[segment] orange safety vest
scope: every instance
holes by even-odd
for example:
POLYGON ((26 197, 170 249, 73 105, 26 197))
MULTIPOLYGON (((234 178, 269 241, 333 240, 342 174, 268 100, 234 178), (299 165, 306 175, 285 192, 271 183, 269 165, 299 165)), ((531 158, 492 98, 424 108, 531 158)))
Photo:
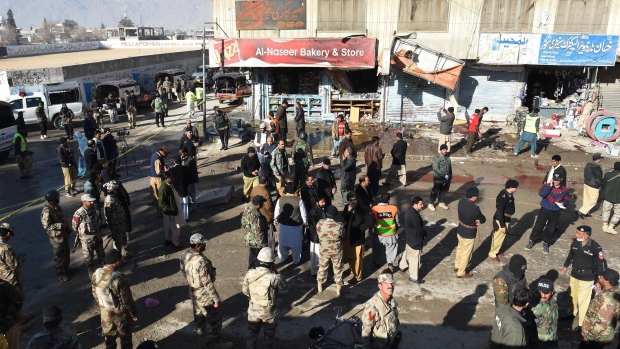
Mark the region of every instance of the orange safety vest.
POLYGON ((380 236, 390 236, 396 234, 396 216, 398 211, 396 206, 392 205, 377 205, 372 207, 372 212, 375 218, 374 233, 380 236))

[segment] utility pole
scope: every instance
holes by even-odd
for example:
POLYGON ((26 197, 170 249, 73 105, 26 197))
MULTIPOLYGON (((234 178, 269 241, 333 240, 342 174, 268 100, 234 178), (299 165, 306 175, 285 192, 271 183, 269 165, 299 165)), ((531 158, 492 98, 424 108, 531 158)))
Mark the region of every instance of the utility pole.
POLYGON ((203 25, 203 32, 202 55, 202 76, 203 98, 203 118, 202 116, 203 128, 204 142, 207 143, 207 137, 206 114, 206 70, 205 72, 206 66, 206 51, 207 53, 206 44, 206 29, 203 25))

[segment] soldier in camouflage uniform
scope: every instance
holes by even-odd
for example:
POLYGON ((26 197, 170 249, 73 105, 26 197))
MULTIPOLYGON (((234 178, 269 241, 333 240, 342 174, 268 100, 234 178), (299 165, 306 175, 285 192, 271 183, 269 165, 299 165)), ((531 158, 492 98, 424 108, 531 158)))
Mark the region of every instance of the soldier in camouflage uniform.
POLYGON ((548 279, 542 279, 537 283, 538 299, 537 304, 530 304, 531 309, 535 317, 535 321, 537 329, 537 348, 544 349, 558 349, 558 342, 557 330, 558 320, 558 308, 556 300, 554 296, 554 285, 552 281, 548 279))
POLYGON ((69 280, 68 276, 70 259, 70 249, 69 238, 70 232, 65 215, 59 205, 60 195, 57 190, 51 190, 46 193, 45 198, 47 202, 42 211, 41 216, 41 221, 43 228, 47 231, 49 239, 54 251, 54 262, 59 281, 63 283, 69 280))
POLYGON ((80 240, 83 258, 87 267, 89 278, 92 278, 94 270, 93 266, 94 254, 97 254, 98 263, 103 264, 105 256, 100 229, 101 222, 99 210, 96 204, 96 198, 89 194, 85 194, 81 196, 82 205, 74 214, 72 220, 72 228, 77 234, 80 240))
POLYGON ((116 270, 121 264, 122 255, 119 251, 112 249, 105 256, 105 266, 96 270, 91 280, 92 292, 95 299, 98 303, 100 308, 101 322, 101 326, 105 339, 105 349, 117 349, 116 338, 120 337, 121 349, 132 349, 132 320, 136 321, 138 317, 138 311, 133 298, 129 284, 125 276, 116 270))
POLYGON ((374 348, 396 348, 400 339, 401 334, 399 330, 398 305, 393 297, 395 282, 393 276, 388 270, 378 276, 378 283, 379 291, 370 300, 365 303, 362 316, 362 330, 361 334, 363 341, 363 346, 365 349, 374 348))
POLYGON ((16 288, 16 290, 23 295, 23 287, 20 270, 23 265, 25 258, 17 255, 12 246, 8 244, 8 242, 14 234, 14 229, 9 223, 2 223, 0 226, 0 279, 4 280, 16 288))
POLYGON ((19 349, 19 327, 20 313, 23 303, 25 294, 24 293, 20 269, 24 262, 24 257, 18 257, 13 248, 7 243, 14 234, 14 229, 9 223, 2 223, 0 226, 0 295, 2 302, 0 308, 0 348, 19 349), (6 346, 2 346, 4 341, 6 346))
POLYGON ((241 225, 245 232, 244 241, 249 248, 248 269, 254 268, 257 264, 256 257, 262 248, 268 246, 268 242, 267 240, 269 227, 266 218, 260 211, 266 199, 263 196, 257 195, 252 198, 252 202, 245 205, 241 220, 241 225))
POLYGON ((298 143, 294 147, 294 155, 293 155, 295 166, 294 178, 295 188, 299 188, 303 185, 305 180, 308 173, 309 168, 313 165, 313 158, 312 149, 310 145, 307 141, 307 133, 303 131, 299 133, 299 139, 298 143))
POLYGON ((508 306, 512 304, 512 298, 515 290, 518 289, 523 288, 527 289, 527 281, 525 277, 525 272, 527 268, 527 261, 522 255, 518 254, 512 256, 509 262, 508 266, 504 266, 500 272, 493 278, 493 288, 495 299, 495 304, 496 308, 504 305, 508 306))
POLYGON ((619 276, 618 272, 612 269, 607 269, 598 275, 597 290, 598 292, 595 298, 591 300, 582 327, 582 335, 583 339, 579 346, 580 349, 595 348, 602 348, 610 344, 614 341, 616 323, 620 315, 620 291, 618 288, 619 276))
POLYGON ((264 348, 272 348, 277 325, 277 299, 278 289, 286 289, 287 283, 276 270, 274 264, 275 257, 273 251, 268 247, 262 248, 257 257, 259 264, 255 269, 250 269, 245 276, 243 283, 242 290, 243 294, 249 297, 248 318, 248 326, 250 334, 246 342, 246 348, 253 349, 256 347, 256 341, 260 333, 261 327, 263 327, 264 335, 264 348))
POLYGON ((190 248, 181 255, 180 260, 180 271, 189 284, 189 292, 193 307, 196 332, 199 336, 203 336, 206 329, 206 322, 208 322, 211 328, 211 340, 221 338, 222 318, 219 310, 219 306, 221 301, 214 284, 216 276, 216 271, 211 262, 203 253, 207 245, 208 241, 202 234, 197 233, 190 236, 190 248))
POLYGON ((335 221, 334 219, 338 212, 336 206, 330 205, 325 210, 327 218, 319 220, 316 226, 316 230, 319 238, 320 245, 319 256, 320 256, 319 269, 317 275, 318 292, 321 293, 323 290, 323 283, 327 282, 328 268, 331 261, 334 274, 334 278, 337 285, 336 292, 339 297, 342 285, 343 265, 342 267, 343 257, 343 252, 342 243, 345 231, 343 224, 335 221))
POLYGON ((127 251, 126 216, 126 212, 120 201, 117 197, 119 186, 117 182, 114 180, 105 184, 107 191, 107 195, 104 201, 104 209, 106 220, 110 229, 112 239, 114 242, 114 247, 122 253, 122 257, 127 257, 127 251))
POLYGON ((43 324, 46 329, 45 331, 35 334, 28 343, 27 349, 81 349, 76 333, 65 331, 59 326, 62 321, 62 313, 60 309, 54 305, 44 307, 42 315, 43 317, 43 324))

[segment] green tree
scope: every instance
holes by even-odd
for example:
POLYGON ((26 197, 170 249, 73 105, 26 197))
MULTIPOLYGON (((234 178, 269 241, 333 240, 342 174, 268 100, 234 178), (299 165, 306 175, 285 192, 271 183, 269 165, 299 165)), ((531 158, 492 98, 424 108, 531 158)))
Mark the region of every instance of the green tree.
POLYGON ((17 28, 13 13, 11 9, 10 8, 7 12, 7 17, 6 24, 7 28, 11 29, 15 29, 17 28))
POLYGON ((125 17, 119 21, 119 27, 133 27, 135 26, 132 20, 126 17, 125 17))
POLYGON ((78 27, 78 23, 75 21, 71 19, 65 19, 63 23, 63 26, 68 28, 73 29, 78 27))
POLYGON ((102 28, 102 30, 107 28, 105 26, 102 22, 100 28, 101 30, 102 28))
POLYGON ((20 35, 16 25, 13 13, 10 8, 7 12, 6 28, 3 34, 3 40, 5 44, 18 44, 20 35))

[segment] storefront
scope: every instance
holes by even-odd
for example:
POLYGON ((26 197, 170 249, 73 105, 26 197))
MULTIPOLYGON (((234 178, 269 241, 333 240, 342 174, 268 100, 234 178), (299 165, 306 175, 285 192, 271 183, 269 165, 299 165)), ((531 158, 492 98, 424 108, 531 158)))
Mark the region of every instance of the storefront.
POLYGON ((219 57, 224 51, 224 67, 239 67, 252 68, 251 78, 253 86, 253 96, 249 104, 256 117, 261 119, 265 118, 269 111, 275 111, 285 98, 290 103, 286 113, 289 118, 294 118, 298 102, 303 109, 307 119, 319 119, 332 113, 343 113, 354 122, 365 116, 377 115, 380 107, 380 97, 376 74, 376 39, 362 38, 322 39, 312 38, 302 39, 239 39, 215 40, 210 54, 215 66, 223 66, 219 57))

